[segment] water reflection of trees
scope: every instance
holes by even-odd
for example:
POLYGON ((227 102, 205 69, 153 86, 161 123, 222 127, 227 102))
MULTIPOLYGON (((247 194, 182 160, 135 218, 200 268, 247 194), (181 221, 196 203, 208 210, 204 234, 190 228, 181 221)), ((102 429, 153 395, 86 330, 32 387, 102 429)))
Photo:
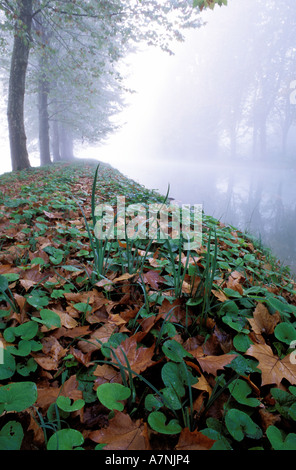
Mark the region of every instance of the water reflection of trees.
POLYGON ((217 210, 221 210, 221 220, 230 223, 239 228, 247 231, 261 239, 264 245, 270 247, 275 254, 281 259, 284 264, 290 265, 292 270, 296 273, 296 198, 283 190, 290 187, 289 182, 283 179, 279 179, 276 184, 271 185, 271 181, 267 175, 255 170, 250 174, 248 184, 244 184, 233 172, 228 173, 227 184, 219 184, 219 177, 216 176, 213 182, 211 195, 210 208, 207 200, 207 207, 213 215, 217 216, 217 210))

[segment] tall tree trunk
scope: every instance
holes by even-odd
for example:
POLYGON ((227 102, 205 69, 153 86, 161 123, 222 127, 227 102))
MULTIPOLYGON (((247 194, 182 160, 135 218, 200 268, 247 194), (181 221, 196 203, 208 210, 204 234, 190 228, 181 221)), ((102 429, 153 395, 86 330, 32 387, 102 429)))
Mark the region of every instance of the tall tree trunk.
MULTIPOLYGON (((48 101, 49 84, 46 78, 45 74, 42 74, 39 80, 38 100, 39 122, 39 138, 40 160, 40 166, 51 164, 50 151, 49 126, 48 101)), ((45 60, 41 59, 41 67, 45 66, 44 65, 44 61, 45 60)))
POLYGON ((39 61, 38 66, 39 66, 38 89, 38 107, 39 131, 40 166, 51 164, 50 152, 49 123, 48 100, 50 89, 50 84, 47 76, 49 68, 49 62, 47 52, 50 37, 43 23, 42 14, 37 14, 33 23, 33 27, 37 28, 40 42, 39 61))
POLYGON ((68 133, 66 129, 62 126, 60 134, 60 145, 61 159, 65 161, 70 161, 74 159, 73 140, 72 136, 68 133))
POLYGON ((13 50, 11 61, 9 84, 8 103, 7 113, 10 145, 12 167, 13 171, 31 167, 27 150, 24 120, 24 104, 26 76, 30 47, 30 37, 32 21, 32 0, 19 0, 19 15, 18 19, 21 23, 21 29, 16 22, 13 50))
POLYGON ((59 128, 59 126, 58 121, 54 120, 52 122, 52 144, 53 160, 54 162, 61 161, 60 148, 59 128))

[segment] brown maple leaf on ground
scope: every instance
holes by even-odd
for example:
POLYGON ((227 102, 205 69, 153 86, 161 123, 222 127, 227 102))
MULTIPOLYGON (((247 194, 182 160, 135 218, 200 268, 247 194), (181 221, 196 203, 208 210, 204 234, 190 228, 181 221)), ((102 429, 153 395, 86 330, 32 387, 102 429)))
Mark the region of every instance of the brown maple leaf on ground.
POLYGON ((146 423, 144 423, 139 419, 133 422, 128 414, 119 411, 115 411, 115 416, 109 422, 109 426, 105 429, 93 431, 88 434, 88 438, 97 443, 107 444, 106 445, 103 450, 149 450, 150 446, 148 438, 148 432, 146 423))
POLYGON ((188 428, 184 428, 180 434, 179 440, 175 448, 180 451, 195 450, 210 450, 213 445, 215 441, 207 437, 197 430, 191 432, 188 428))
POLYGON ((268 335, 272 334, 274 330, 276 325, 280 322, 281 318, 279 313, 277 311, 274 315, 270 314, 266 306, 261 303, 258 303, 255 310, 253 314, 253 318, 247 318, 255 334, 259 336, 263 334, 267 334, 268 335))
POLYGON ((205 355, 202 346, 200 346, 195 349, 189 351, 195 358, 198 362, 202 370, 210 374, 217 375, 217 370, 222 369, 227 365, 231 363, 233 359, 238 356, 235 354, 224 354, 215 356, 213 355, 205 355))
POLYGON ((121 343, 117 348, 112 351, 112 360, 119 360, 122 365, 129 368, 134 372, 138 374, 142 373, 144 371, 149 367, 156 363, 152 360, 154 353, 155 346, 153 345, 149 348, 142 346, 138 347, 138 343, 136 335, 133 335, 121 343))
POLYGON ((279 359, 279 357, 274 355, 271 347, 266 344, 254 344, 247 350, 245 354, 255 357, 259 362, 258 369, 260 369, 262 373, 262 385, 271 384, 275 384, 280 388, 281 383, 284 378, 294 385, 296 384, 296 364, 292 363, 290 355, 288 355, 282 359, 279 359))

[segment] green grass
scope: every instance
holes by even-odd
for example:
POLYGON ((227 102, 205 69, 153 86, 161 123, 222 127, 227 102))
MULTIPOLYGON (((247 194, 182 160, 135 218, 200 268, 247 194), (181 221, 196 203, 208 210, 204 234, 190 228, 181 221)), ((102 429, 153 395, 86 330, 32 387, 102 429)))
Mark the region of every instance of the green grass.
POLYGON ((57 448, 112 449, 112 440, 108 432, 125 414, 132 422, 146 426, 151 449, 176 449, 187 431, 196 444, 202 432, 208 448, 243 450, 257 448, 265 450, 296 447, 296 435, 292 432, 296 419, 295 366, 288 362, 290 374, 275 377, 276 382, 266 382, 266 369, 253 353, 258 344, 266 346, 277 361, 284 361, 294 352, 293 343, 296 339, 296 300, 295 283, 290 274, 258 240, 203 213, 203 236, 201 249, 184 252, 182 242, 174 239, 114 240, 98 240, 94 235, 96 205, 104 203, 115 207, 118 196, 125 196, 127 204, 167 204, 167 197, 146 189, 105 164, 96 165, 77 162, 1 175, 0 182, 0 339, 5 347, 3 353, 4 364, 0 364, 0 410, 18 413, 18 423, 0 418, 0 449, 50 449, 57 448), (40 442, 32 432, 29 440, 24 438, 28 428, 28 416, 43 430, 44 438, 40 442), (262 408, 274 419, 266 432, 261 412, 262 408), (99 405, 103 425, 88 418, 99 405), (36 400, 37 389, 47 389, 48 401, 36 400), (99 428, 104 430, 98 443, 87 436, 99 428), (273 326, 268 329, 264 323, 266 316, 273 326), (80 412, 84 412, 85 421, 79 421, 80 412))

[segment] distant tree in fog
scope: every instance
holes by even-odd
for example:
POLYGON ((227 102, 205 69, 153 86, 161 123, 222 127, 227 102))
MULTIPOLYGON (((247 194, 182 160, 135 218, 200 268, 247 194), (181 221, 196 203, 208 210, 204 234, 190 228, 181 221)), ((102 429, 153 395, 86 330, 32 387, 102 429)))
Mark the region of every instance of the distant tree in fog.
POLYGON ((45 163, 49 161, 47 132, 49 113, 46 112, 49 94, 52 87, 50 68, 47 52, 53 37, 62 39, 61 44, 65 33, 72 37, 74 47, 77 47, 75 35, 88 35, 90 42, 95 49, 99 49, 101 45, 107 43, 110 53, 114 58, 113 49, 115 43, 121 56, 126 40, 136 43, 144 40, 149 44, 157 45, 168 50, 171 38, 181 38, 180 29, 188 27, 196 27, 198 19, 198 8, 213 7, 216 3, 220 5, 225 4, 225 0, 186 0, 170 0, 165 3, 154 0, 137 1, 117 0, 88 1, 76 0, 65 2, 61 0, 0 0, 0 9, 3 14, 2 28, 9 32, 13 38, 13 49, 11 57, 8 98, 8 121, 12 166, 13 170, 28 168, 30 164, 27 148, 27 137, 24 123, 26 82, 30 51, 36 46, 44 50, 44 54, 39 55, 38 72, 39 121, 41 125, 40 132, 42 159, 45 163))
POLYGON ((296 80, 296 0, 230 0, 228 8, 221 12, 223 20, 215 22, 215 16, 208 22, 213 24, 209 34, 201 29, 190 36, 190 47, 184 49, 180 60, 171 73, 173 80, 160 99, 159 105, 164 112, 157 139, 162 141, 163 153, 182 155, 192 159, 229 158, 236 161, 241 157, 247 157, 255 162, 263 161, 280 155, 284 158, 289 156, 289 137, 292 129, 296 124, 296 105, 292 101, 291 81, 296 80))
POLYGON ((38 109, 38 124, 32 112, 32 106, 28 106, 30 124, 28 128, 31 138, 34 137, 33 130, 39 127, 39 137, 40 159, 41 164, 47 164, 51 162, 51 152, 54 160, 68 160, 73 158, 73 148, 75 140, 84 140, 94 142, 101 139, 114 129, 109 117, 119 108, 121 88, 119 75, 114 68, 114 64, 124 49, 123 37, 119 46, 110 37, 108 42, 101 40, 107 32, 96 25, 94 30, 89 18, 84 19, 83 28, 77 29, 74 22, 67 20, 62 28, 60 23, 58 33, 55 28, 55 20, 38 15, 35 24, 35 28, 37 36, 36 45, 31 57, 32 65, 29 71, 29 80, 30 88, 36 88, 38 97, 37 103, 38 109))

